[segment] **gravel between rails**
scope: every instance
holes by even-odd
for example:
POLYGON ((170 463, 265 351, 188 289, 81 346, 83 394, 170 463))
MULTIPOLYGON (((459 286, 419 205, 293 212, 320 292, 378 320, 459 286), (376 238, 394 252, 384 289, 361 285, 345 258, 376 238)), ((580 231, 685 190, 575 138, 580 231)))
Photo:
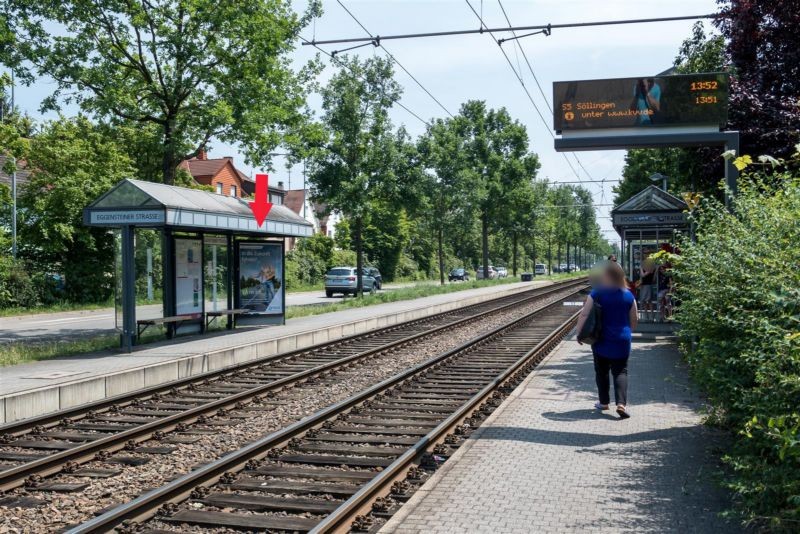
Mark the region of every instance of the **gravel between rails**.
MULTIPOLYGON (((190 425, 189 429, 213 429, 214 433, 199 436, 199 440, 190 444, 169 444, 176 449, 170 454, 143 454, 121 451, 118 455, 149 458, 149 462, 140 466, 125 466, 96 461, 83 464, 81 468, 121 470, 121 474, 108 478, 89 478, 62 474, 51 477, 48 481, 89 484, 83 491, 71 493, 45 492, 22 488, 9 492, 9 496, 28 496, 45 502, 35 508, 11 508, 0 506, 0 534, 54 532, 90 519, 104 509, 130 500, 147 491, 191 470, 193 466, 210 462, 259 438, 373 385, 429 358, 466 342, 470 339, 530 312, 543 304, 540 300, 442 332, 413 345, 373 358, 319 380, 314 384, 304 384, 281 391, 264 403, 251 403, 246 407, 264 409, 246 412, 249 416, 230 426, 190 425)), ((139 446, 166 445, 155 440, 149 440, 139 446)), ((156 528, 175 529, 174 525, 159 524, 156 528)), ((229 529, 214 529, 215 532, 227 532, 229 529)), ((179 530, 186 531, 187 525, 179 530)))

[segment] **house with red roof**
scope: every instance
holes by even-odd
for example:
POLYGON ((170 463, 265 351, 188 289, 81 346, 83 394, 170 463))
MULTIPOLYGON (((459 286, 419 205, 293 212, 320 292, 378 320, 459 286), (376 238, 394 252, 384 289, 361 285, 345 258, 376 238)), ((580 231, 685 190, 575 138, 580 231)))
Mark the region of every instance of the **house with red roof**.
MULTIPOLYGON (((201 150, 196 157, 182 161, 178 168, 188 172, 198 184, 212 186, 217 194, 241 198, 252 197, 255 191, 255 181, 244 173, 235 167, 233 157, 228 156, 220 158, 209 158, 206 150, 201 150)), ((279 205, 283 204, 286 192, 283 187, 283 183, 270 181, 269 190, 269 201, 274 204, 279 205)))

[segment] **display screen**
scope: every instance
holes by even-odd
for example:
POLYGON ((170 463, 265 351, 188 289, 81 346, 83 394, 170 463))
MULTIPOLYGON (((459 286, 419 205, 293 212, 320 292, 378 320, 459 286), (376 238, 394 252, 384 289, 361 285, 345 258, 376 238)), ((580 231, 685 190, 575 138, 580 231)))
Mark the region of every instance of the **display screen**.
POLYGON ((559 82, 553 84, 554 128, 557 132, 577 130, 616 128, 649 128, 665 126, 684 126, 699 125, 722 126, 727 122, 729 77, 726 73, 697 74, 559 82))

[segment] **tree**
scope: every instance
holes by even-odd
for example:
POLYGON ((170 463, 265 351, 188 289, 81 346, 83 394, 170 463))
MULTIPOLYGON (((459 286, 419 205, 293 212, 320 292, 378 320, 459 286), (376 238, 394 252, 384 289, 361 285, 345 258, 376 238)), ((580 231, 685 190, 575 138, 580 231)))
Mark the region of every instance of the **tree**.
POLYGON ((339 60, 342 67, 322 90, 322 124, 327 134, 325 142, 310 148, 310 181, 313 196, 324 201, 330 209, 337 210, 349 219, 357 258, 357 294, 362 295, 363 241, 364 225, 371 202, 385 202, 400 201, 401 185, 397 178, 398 148, 387 111, 399 100, 401 92, 399 84, 394 80, 390 61, 375 57, 362 62, 357 58, 344 57, 339 60))
MULTIPOLYGON (((800 4, 795 0, 727 0, 719 2, 724 5, 715 23, 727 40, 726 54, 733 71, 730 105, 730 127, 741 132, 742 153, 758 155, 764 154, 789 159, 800 136, 800 52, 800 4)), ((793 166, 799 165, 795 160, 793 166)))
POLYGON ((501 221, 508 216, 508 201, 511 194, 523 180, 532 178, 539 165, 537 156, 528 153, 528 138, 526 128, 518 121, 512 120, 505 108, 498 110, 488 109, 483 101, 468 101, 461 108, 455 122, 464 156, 465 172, 469 186, 475 191, 481 228, 482 262, 484 277, 488 279, 489 253, 489 233, 491 228, 502 228, 501 221))
POLYGON ((66 282, 65 289, 67 298, 73 302, 96 302, 105 300, 111 295, 113 287, 112 267, 114 259, 113 237, 107 230, 86 227, 82 222, 82 209, 113 185, 133 172, 131 159, 126 149, 114 140, 107 137, 101 127, 91 124, 84 116, 73 119, 61 119, 44 124, 38 134, 30 142, 30 149, 25 158, 33 172, 20 198, 20 254, 32 262, 38 272, 63 274, 66 282))
POLYGON ((314 1, 302 17, 292 11, 289 3, 273 0, 136 0, 131 2, 72 0, 0 0, 0 12, 11 14, 0 36, 9 32, 16 38, 12 46, 0 46, 1 58, 13 66, 23 82, 30 83, 37 76, 49 76, 57 82, 54 94, 44 102, 44 108, 57 109, 60 100, 78 102, 84 111, 99 117, 157 128, 162 182, 172 184, 179 162, 194 156, 214 138, 240 144, 249 161, 260 164, 270 160, 269 153, 282 141, 293 142, 291 132, 304 126, 305 86, 314 68, 307 68, 298 73, 291 71, 288 58, 300 31, 320 9, 314 1))
POLYGON ((425 174, 424 197, 431 208, 429 212, 432 227, 436 234, 440 284, 445 285, 445 234, 459 214, 475 204, 476 188, 469 186, 465 170, 466 164, 457 125, 455 119, 438 119, 429 126, 426 133, 419 141, 419 149, 425 165, 431 170, 425 174))

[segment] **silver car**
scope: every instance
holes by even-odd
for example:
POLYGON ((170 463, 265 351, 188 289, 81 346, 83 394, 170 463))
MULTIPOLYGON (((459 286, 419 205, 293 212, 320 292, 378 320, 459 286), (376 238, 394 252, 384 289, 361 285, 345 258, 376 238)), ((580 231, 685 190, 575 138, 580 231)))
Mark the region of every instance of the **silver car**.
MULTIPOLYGON (((351 294, 355 295, 357 291, 357 279, 356 277, 357 269, 353 267, 336 267, 329 270, 324 277, 324 284, 326 296, 330 298, 336 293, 340 293, 344 295, 351 294)), ((369 275, 366 268, 362 272, 362 281, 363 291, 373 294, 377 291, 377 283, 375 278, 369 275)))
MULTIPOLYGON (((496 279, 498 276, 497 270, 491 265, 488 268, 488 279, 496 279)), ((476 279, 480 280, 484 279, 484 272, 483 267, 479 267, 476 271, 476 279)))

